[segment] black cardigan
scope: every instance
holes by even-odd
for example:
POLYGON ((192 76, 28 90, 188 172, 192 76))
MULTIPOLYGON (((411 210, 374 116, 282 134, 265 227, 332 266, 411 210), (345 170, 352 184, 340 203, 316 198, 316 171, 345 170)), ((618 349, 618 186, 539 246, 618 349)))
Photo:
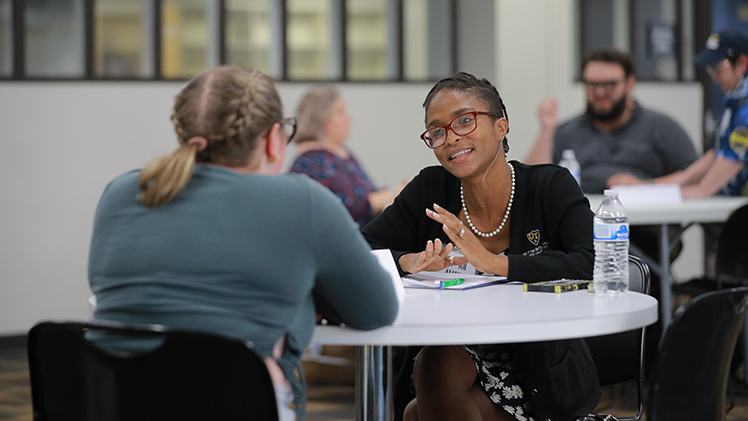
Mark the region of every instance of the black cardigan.
MULTIPOLYGON (((588 202, 573 177, 564 169, 552 164, 547 165, 529 166, 512 161, 516 174, 515 197, 511 211, 508 279, 530 282, 562 278, 591 279, 594 250, 592 239, 593 215, 588 202)), ((403 254, 423 251, 427 241, 439 238, 446 243, 450 241, 442 229, 442 225, 425 216, 425 208, 432 209, 435 202, 457 216, 461 209, 460 194, 460 180, 440 166, 424 168, 403 190, 390 207, 363 228, 361 232, 373 248, 388 248, 392 250, 396 261, 403 254)))
MULTIPOLYGON (((515 196, 511 213, 508 279, 530 282, 562 278, 591 279, 594 254, 592 238, 593 213, 575 180, 566 169, 553 165, 528 166, 512 160, 516 175, 515 196)), ((524 390, 533 407, 536 419, 570 420, 579 415, 586 415, 595 408, 600 396, 597 372, 585 343, 582 339, 510 344, 522 377, 524 390)), ((426 217, 425 210, 437 203, 457 216, 461 208, 460 195, 460 180, 440 166, 424 168, 403 190, 394 203, 362 229, 362 233, 373 248, 390 248, 396 260, 403 254, 423 251, 427 241, 439 238, 445 242, 451 241, 442 230, 443 225, 426 217)), ((409 385, 412 359, 418 348, 410 347, 395 385, 396 416, 400 417, 405 404, 412 398, 409 385)))

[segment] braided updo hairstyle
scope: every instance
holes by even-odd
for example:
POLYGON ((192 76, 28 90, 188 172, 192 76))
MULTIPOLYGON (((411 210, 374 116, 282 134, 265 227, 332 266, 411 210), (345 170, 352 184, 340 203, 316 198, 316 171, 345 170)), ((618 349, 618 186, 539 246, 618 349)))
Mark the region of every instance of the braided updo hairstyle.
MULTIPOLYGON (((491 82, 486 79, 478 79, 474 75, 464 72, 460 72, 452 76, 438 81, 430 91, 425 100, 423 106, 428 115, 428 109, 434 96, 441 91, 447 89, 470 94, 475 96, 487 105, 490 113, 506 118, 507 122, 509 121, 507 111, 500 94, 491 82)), ((505 153, 509 152, 508 139, 504 136, 503 145, 505 153)), ((507 134, 510 129, 507 128, 507 134)))
POLYGON ((216 164, 231 167, 245 166, 256 148, 258 138, 267 134, 274 124, 282 120, 282 105, 272 79, 259 71, 232 66, 223 66, 205 72, 192 79, 176 97, 171 119, 178 137, 180 147, 170 155, 155 160, 142 170, 139 179, 139 187, 143 192, 137 199, 146 207, 158 207, 170 202, 184 187, 192 175, 195 162, 216 164), (208 145, 200 152, 198 144, 188 142, 195 137, 203 137, 208 145))

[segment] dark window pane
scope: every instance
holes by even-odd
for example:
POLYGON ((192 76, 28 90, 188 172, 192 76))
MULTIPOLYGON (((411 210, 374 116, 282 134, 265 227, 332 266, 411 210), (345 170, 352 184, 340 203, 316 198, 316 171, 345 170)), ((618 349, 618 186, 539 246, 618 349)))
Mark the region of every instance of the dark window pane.
POLYGON ((25 64, 26 76, 33 77, 82 77, 84 73, 84 41, 83 0, 28 0, 25 4, 25 64))
MULTIPOLYGON (((636 77, 640 80, 664 81, 693 80, 691 53, 681 56, 682 52, 690 48, 693 39, 692 10, 692 3, 669 0, 578 0, 580 23, 579 27, 580 59, 586 54, 592 51, 611 47, 633 54, 636 65, 636 77)), ((581 77, 579 68, 576 77, 581 77)))
POLYGON ((676 23, 676 7, 674 2, 658 0, 634 0, 632 23, 634 30, 633 48, 637 69, 636 73, 638 78, 642 80, 665 80, 670 81, 678 79, 678 75, 676 23))
MULTIPOLYGON (((582 0, 581 18, 583 27, 582 30, 582 57, 587 53, 604 48, 609 48, 614 45, 613 36, 613 0, 582 0)), ((623 17, 617 16, 618 20, 623 17)))
POLYGON ((13 55, 13 43, 12 34, 13 28, 11 10, 11 0, 0 0, 0 77, 8 77, 12 74, 13 63, 12 59, 13 55))

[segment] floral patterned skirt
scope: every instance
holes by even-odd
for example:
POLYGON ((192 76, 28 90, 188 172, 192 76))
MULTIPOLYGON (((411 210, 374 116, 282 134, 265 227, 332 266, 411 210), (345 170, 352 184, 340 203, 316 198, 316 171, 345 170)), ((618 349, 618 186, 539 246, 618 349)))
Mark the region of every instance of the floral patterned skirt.
POLYGON ((534 421, 531 405, 526 399, 520 384, 516 366, 506 348, 499 345, 463 345, 462 347, 466 350, 473 360, 477 370, 479 382, 489 398, 496 404, 500 406, 519 421, 534 421))

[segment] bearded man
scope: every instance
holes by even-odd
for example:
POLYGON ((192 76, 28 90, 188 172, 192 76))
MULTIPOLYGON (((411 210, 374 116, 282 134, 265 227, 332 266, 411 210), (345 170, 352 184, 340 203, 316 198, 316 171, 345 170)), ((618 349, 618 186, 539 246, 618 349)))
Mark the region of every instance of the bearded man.
POLYGON ((541 130, 525 162, 531 164, 559 162, 565 149, 573 149, 581 167, 581 187, 586 194, 602 194, 611 176, 623 172, 632 174, 641 179, 648 180, 685 169, 697 158, 693 143, 680 125, 664 114, 642 107, 634 100, 632 93, 635 83, 634 64, 632 56, 613 50, 600 50, 585 56, 582 65, 582 77, 585 87, 587 106, 586 112, 557 126, 557 104, 554 98, 545 99, 539 109, 541 130))

